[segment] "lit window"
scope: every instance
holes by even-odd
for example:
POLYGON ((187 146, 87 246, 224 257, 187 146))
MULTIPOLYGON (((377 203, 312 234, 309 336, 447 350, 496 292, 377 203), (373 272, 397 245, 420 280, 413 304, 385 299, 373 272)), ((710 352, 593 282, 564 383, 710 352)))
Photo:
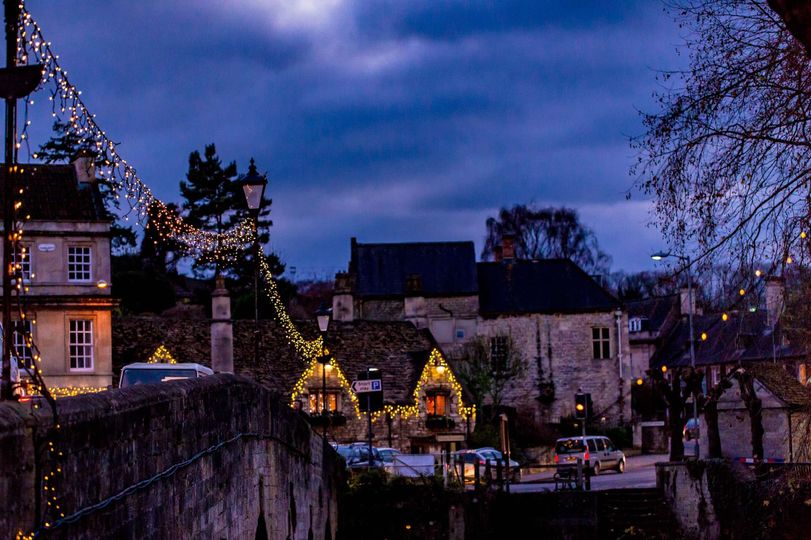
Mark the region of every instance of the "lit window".
POLYGON ((448 395, 443 394, 426 395, 426 406, 427 414, 434 415, 444 416, 448 414, 448 395))
POLYGON ((610 329, 606 327, 599 327, 597 328, 592 328, 592 334, 593 356, 594 359, 610 359, 610 329))
MULTIPOLYGON (((323 411, 324 403, 322 398, 323 394, 321 392, 311 391, 308 397, 308 409, 310 414, 319 414, 323 411)), ((338 392, 326 392, 327 404, 327 409, 332 412, 338 411, 338 392)))
POLYGON ((90 281, 92 278, 91 247, 80 247, 74 246, 68 248, 68 281, 90 281))
POLYGON ((75 370, 93 370, 93 320, 69 320, 69 347, 70 369, 75 370))
POLYGON ((499 372, 507 371, 509 368, 509 344, 507 336, 497 336, 490 338, 490 352, 491 366, 494 372, 499 372))

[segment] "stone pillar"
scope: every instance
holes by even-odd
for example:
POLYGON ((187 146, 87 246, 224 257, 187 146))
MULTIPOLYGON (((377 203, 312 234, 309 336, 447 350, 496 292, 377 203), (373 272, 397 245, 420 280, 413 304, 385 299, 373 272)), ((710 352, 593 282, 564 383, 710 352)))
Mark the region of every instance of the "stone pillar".
POLYGON ((353 294, 354 286, 354 274, 346 273, 341 272, 336 274, 335 279, 335 287, 332 302, 332 316, 335 321, 351 322, 354 318, 354 298, 353 294))
POLYGON ((421 276, 417 274, 412 274, 407 276, 404 301, 404 312, 405 320, 411 322, 418 328, 426 328, 428 325, 427 312, 427 308, 422 286, 421 276))
POLYGON ((230 297, 224 283, 224 279, 220 276, 216 281, 215 289, 212 293, 211 351, 211 368, 218 373, 234 373, 233 352, 233 332, 231 314, 230 297))

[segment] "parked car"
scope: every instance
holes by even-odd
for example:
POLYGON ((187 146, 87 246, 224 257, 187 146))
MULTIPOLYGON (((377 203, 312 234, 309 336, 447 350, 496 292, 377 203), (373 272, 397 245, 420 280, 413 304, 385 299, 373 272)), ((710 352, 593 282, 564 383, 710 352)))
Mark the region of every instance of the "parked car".
POLYGON ((122 388, 142 384, 149 384, 202 377, 215 374, 210 368, 196 363, 178 363, 174 364, 162 363, 135 363, 126 365, 122 369, 118 388, 122 388))
POLYGON ((346 463, 347 469, 353 470, 358 469, 364 469, 370 467, 376 467, 381 468, 384 466, 384 462, 377 448, 372 447, 372 458, 370 464, 368 443, 352 443, 350 444, 339 444, 335 446, 336 451, 343 457, 346 463))
MULTIPOLYGON (((483 447, 477 449, 461 450, 454 453, 455 461, 464 463, 464 474, 465 478, 472 481, 475 476, 475 471, 474 467, 478 466, 480 478, 484 479, 486 474, 488 461, 489 461, 491 477, 496 478, 498 466, 504 467, 504 458, 502 453, 494 448, 490 447, 483 447)), ((514 482, 521 482, 521 473, 519 464, 515 460, 509 459, 510 480, 514 482)))
POLYGON ((401 452, 393 448, 383 447, 385 448, 379 448, 378 452, 382 461, 387 464, 391 464, 395 456, 401 454, 401 452))
POLYGON ((689 441, 698 439, 700 435, 700 419, 696 418, 690 418, 686 423, 683 429, 683 438, 685 441, 689 441))
POLYGON ((605 470, 613 469, 620 473, 625 472, 626 458, 623 452, 617 448, 609 438, 601 436, 559 438, 556 443, 556 451, 554 459, 558 469, 576 467, 578 458, 582 461, 587 470, 596 475, 605 470))

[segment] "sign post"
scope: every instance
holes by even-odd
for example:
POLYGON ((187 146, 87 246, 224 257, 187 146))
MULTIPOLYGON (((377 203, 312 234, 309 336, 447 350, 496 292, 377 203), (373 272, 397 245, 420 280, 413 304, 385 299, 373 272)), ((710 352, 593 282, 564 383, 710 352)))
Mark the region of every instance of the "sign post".
POLYGON ((382 379, 380 370, 376 368, 368 368, 363 372, 359 373, 358 380, 353 381, 351 385, 352 390, 357 394, 365 394, 362 399, 358 399, 359 409, 367 413, 369 465, 371 467, 374 463, 374 457, 372 451, 372 412, 376 412, 383 409, 383 402, 382 379))

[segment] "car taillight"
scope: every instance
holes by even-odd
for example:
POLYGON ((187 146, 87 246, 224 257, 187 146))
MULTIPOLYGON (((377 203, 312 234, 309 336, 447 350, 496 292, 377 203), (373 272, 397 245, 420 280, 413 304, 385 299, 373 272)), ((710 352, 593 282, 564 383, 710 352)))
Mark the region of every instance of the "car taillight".
POLYGON ((588 451, 586 451, 584 455, 584 460, 587 461, 590 459, 590 455, 588 451))
POLYGON ((559 463, 559 456, 556 454, 554 457, 554 461, 555 463, 559 463))
POLYGON ((479 465, 485 465, 485 461, 481 459, 479 461, 479 465))

